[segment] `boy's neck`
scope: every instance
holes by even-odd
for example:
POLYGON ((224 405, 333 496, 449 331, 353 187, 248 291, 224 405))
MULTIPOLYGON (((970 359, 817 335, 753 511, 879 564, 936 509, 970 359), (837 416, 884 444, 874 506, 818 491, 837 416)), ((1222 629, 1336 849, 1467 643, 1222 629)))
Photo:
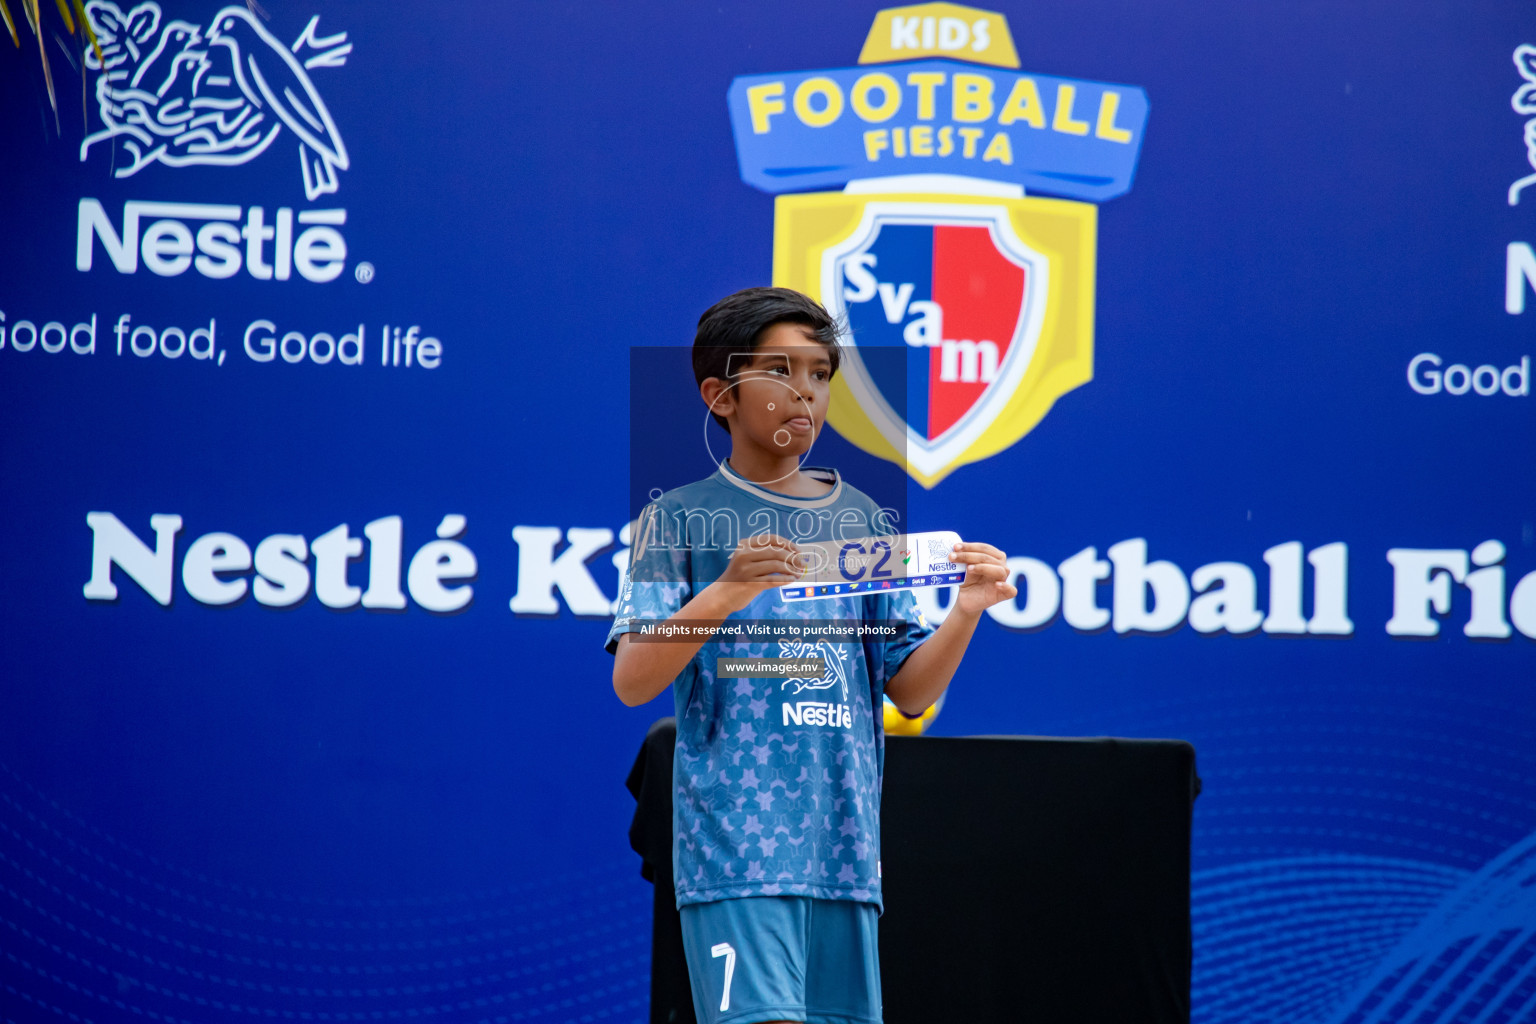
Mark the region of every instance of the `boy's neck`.
POLYGON ((818 497, 829 492, 829 485, 799 470, 800 457, 744 450, 742 446, 734 446, 728 461, 730 468, 737 476, 770 490, 801 497, 818 497))

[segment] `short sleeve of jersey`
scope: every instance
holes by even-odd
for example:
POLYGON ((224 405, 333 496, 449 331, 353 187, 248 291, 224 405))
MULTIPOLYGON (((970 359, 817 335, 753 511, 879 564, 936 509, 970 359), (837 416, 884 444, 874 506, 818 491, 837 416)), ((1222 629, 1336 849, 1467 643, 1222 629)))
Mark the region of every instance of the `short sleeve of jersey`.
POLYGON ((899 625, 895 637, 877 646, 882 665, 880 680, 882 689, 897 673, 908 656, 935 631, 919 608, 911 591, 901 590, 880 595, 876 613, 878 619, 892 621, 899 625))
POLYGON ((620 591, 615 618, 605 642, 605 649, 611 654, 616 651, 620 634, 639 631, 641 622, 667 619, 681 608, 691 597, 690 566, 686 550, 656 542, 657 538, 656 522, 661 510, 654 504, 646 507, 636 521, 631 557, 620 591))

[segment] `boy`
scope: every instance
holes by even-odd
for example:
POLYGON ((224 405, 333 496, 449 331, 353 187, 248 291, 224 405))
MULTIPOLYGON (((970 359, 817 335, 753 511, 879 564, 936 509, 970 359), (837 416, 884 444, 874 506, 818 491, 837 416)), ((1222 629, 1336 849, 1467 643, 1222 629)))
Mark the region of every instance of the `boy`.
POLYGON ((674 879, 695 1006, 700 1024, 796 1021, 829 1024, 878 1024, 882 1021, 875 921, 881 908, 878 855, 883 693, 907 716, 917 717, 943 693, 985 608, 1015 595, 1002 552, 984 542, 959 544, 952 558, 968 567, 949 614, 937 631, 926 623, 907 589, 787 603, 773 589, 797 579, 804 555, 784 534, 809 542, 885 535, 893 531, 878 506, 831 471, 798 464, 822 428, 839 359, 836 325, 819 303, 787 288, 749 288, 727 297, 702 314, 693 350, 695 377, 710 414, 731 433, 731 455, 710 478, 665 493, 637 519, 631 557, 606 649, 615 654, 613 686, 627 706, 645 703, 673 684, 678 736, 674 767, 674 879), (896 639, 806 643, 792 640, 704 641, 713 628, 731 619, 899 622, 896 639), (793 679, 721 676, 721 658, 821 657, 824 673, 793 679), (705 627, 685 642, 635 642, 644 620, 705 627))

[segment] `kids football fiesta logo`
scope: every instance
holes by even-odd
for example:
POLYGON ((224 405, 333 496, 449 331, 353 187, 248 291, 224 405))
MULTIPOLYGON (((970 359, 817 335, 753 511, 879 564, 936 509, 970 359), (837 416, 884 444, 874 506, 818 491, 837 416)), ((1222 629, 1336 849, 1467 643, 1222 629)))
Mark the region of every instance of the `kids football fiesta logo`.
POLYGON ((776 198, 773 282, 811 294, 847 324, 844 365, 834 382, 828 421, 856 446, 901 465, 927 488, 960 467, 1003 451, 1033 429, 1060 396, 1092 378, 1097 202, 1125 193, 1131 186, 1148 110, 1145 94, 1136 87, 1018 73, 1019 62, 1004 15, 949 3, 928 3, 879 12, 855 68, 738 77, 727 95, 743 180, 776 198), (892 348, 906 351, 905 360, 886 359, 892 348))

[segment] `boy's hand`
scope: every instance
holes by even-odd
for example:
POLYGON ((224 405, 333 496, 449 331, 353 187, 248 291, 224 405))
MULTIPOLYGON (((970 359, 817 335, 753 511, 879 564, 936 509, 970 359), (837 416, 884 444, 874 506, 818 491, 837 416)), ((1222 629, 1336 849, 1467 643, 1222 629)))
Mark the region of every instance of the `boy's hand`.
POLYGON ((734 552, 724 572, 711 587, 716 588, 732 612, 740 611, 765 590, 793 582, 803 575, 802 551, 790 541, 777 535, 764 534, 747 538, 734 552))
POLYGON ((1006 565, 1006 555, 994 546, 983 542, 964 542, 955 546, 950 560, 966 565, 966 575, 956 594, 956 607, 963 613, 978 615, 987 608, 1017 595, 1018 589, 1007 582, 1010 573, 1006 565))

